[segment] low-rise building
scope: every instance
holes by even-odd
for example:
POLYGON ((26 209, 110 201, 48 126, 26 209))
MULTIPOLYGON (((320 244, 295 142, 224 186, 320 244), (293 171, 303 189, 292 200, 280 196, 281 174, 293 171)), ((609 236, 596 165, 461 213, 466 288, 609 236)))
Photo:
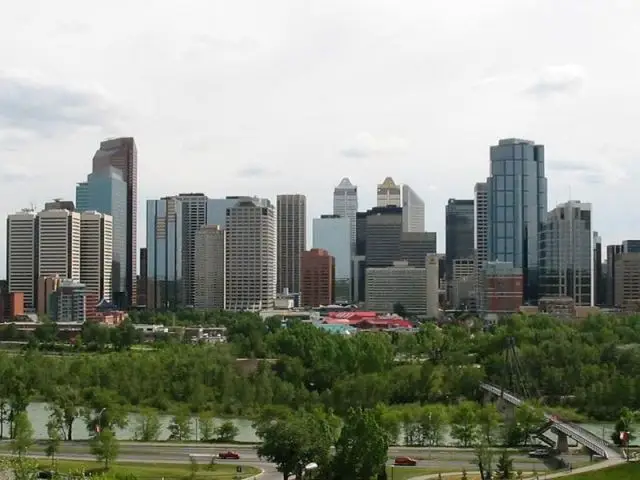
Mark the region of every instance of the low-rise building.
POLYGON ((378 312, 394 312, 394 305, 400 304, 408 314, 423 315, 427 313, 427 273, 425 268, 411 267, 407 261, 395 261, 391 267, 370 267, 366 269, 366 279, 365 302, 368 309, 378 312))
POLYGON ((76 281, 64 279, 55 292, 50 295, 50 308, 49 308, 51 319, 56 322, 69 322, 84 323, 86 320, 86 286, 76 281))
POLYGON ((522 269, 518 267, 514 267, 512 263, 508 262, 493 261, 485 263, 484 268, 480 271, 482 292, 481 303, 479 309, 483 314, 511 314, 519 311, 523 303, 523 276, 522 269))

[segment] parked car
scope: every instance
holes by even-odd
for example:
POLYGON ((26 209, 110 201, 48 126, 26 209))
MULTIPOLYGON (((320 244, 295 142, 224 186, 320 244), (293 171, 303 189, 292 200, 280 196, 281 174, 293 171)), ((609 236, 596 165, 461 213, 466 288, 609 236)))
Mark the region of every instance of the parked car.
POLYGON ((221 459, 231 459, 236 460, 240 459, 240 454, 234 451, 227 451, 225 452, 220 452, 217 456, 221 459))
POLYGON ((529 457, 536 458, 545 458, 549 456, 550 455, 550 451, 549 449, 541 448, 542 449, 537 449, 529 452, 529 457))
POLYGON ((402 456, 398 456, 400 457, 396 457, 394 461, 394 465, 399 466, 416 466, 418 462, 414 459, 410 457, 402 456))

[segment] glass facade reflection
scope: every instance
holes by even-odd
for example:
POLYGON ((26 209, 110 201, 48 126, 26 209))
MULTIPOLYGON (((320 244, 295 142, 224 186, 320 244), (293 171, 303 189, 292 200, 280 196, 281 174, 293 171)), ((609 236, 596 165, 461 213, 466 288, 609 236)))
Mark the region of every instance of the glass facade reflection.
POLYGON ((500 261, 512 263, 514 267, 522 268, 524 276, 524 297, 526 302, 535 302, 539 295, 539 236, 547 211, 547 181, 544 168, 544 145, 537 145, 531 141, 519 139, 504 139, 490 149, 491 175, 487 180, 488 194, 488 257, 490 261, 500 261))

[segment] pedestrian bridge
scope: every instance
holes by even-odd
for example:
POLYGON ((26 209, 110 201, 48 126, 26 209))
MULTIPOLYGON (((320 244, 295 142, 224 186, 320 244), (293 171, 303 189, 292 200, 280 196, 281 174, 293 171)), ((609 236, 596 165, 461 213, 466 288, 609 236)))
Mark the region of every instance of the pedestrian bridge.
MULTIPOLYGON (((538 433, 551 429, 558 436, 559 444, 563 443, 566 445, 566 439, 570 438, 579 444, 585 447, 593 453, 606 459, 618 457, 618 453, 607 444, 604 440, 580 426, 574 423, 562 421, 553 415, 545 412, 544 415, 548 423, 547 428, 538 433)), ((522 399, 498 386, 483 382, 480 386, 482 390, 501 399, 507 403, 515 407, 521 406, 524 402, 522 399)))

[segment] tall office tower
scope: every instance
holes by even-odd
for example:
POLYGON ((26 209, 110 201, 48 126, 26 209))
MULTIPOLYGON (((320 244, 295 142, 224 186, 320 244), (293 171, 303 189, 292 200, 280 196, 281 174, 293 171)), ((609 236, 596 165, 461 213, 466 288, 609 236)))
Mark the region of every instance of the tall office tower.
POLYGON ((111 215, 88 211, 81 213, 80 258, 80 282, 85 286, 86 298, 86 310, 88 318, 94 317, 98 303, 103 300, 111 302, 111 282, 113 242, 113 220, 111 215))
POLYGON ((338 215, 323 215, 319 218, 313 218, 313 248, 325 250, 334 257, 335 267, 335 301, 340 302, 350 302, 352 297, 351 291, 352 285, 351 279, 352 274, 351 265, 351 223, 349 218, 338 215))
POLYGON ((127 184, 127 206, 126 237, 125 284, 124 288, 127 294, 127 299, 122 302, 133 305, 137 302, 136 284, 137 268, 137 209, 138 205, 137 192, 137 149, 133 137, 122 137, 103 141, 93 157, 93 169, 94 173, 114 167, 121 172, 123 181, 127 184))
POLYGON ((606 249, 607 258, 606 259, 607 266, 606 287, 606 293, 605 302, 606 306, 611 307, 615 306, 615 289, 616 267, 616 257, 623 253, 623 249, 622 245, 608 245, 606 249))
POLYGON ((488 257, 490 261, 498 261, 509 262, 523 271, 524 279, 524 294, 525 302, 536 302, 538 295, 539 231, 547 212, 547 183, 544 166, 544 145, 537 145, 532 141, 517 139, 504 139, 490 149, 491 175, 487 180, 488 194, 488 257))
POLYGON ((276 296, 277 266, 277 225, 275 208, 268 199, 241 199, 232 207, 227 209, 226 224, 226 309, 256 311, 272 307, 276 296))
POLYGON ((327 250, 313 248, 313 249, 303 252, 301 264, 301 305, 305 307, 316 307, 333 304, 335 300, 335 259, 327 250))
POLYGON ((488 241, 488 191, 486 182, 481 182, 475 184, 474 193, 474 246, 476 253, 477 267, 481 267, 488 259, 487 253, 488 241))
POLYGON ((67 210, 72 211, 77 210, 73 202, 68 200, 64 200, 60 198, 56 198, 51 202, 46 202, 45 205, 44 210, 67 210))
POLYGON ((137 305, 142 306, 147 306, 147 297, 148 277, 147 273, 148 269, 147 252, 147 247, 142 247, 144 248, 140 248, 139 261, 140 271, 138 279, 138 288, 137 292, 138 296, 138 300, 137 305))
POLYGON ((277 243, 278 247, 277 266, 277 292, 281 293, 286 289, 290 292, 300 293, 300 285, 301 257, 306 248, 306 196, 299 194, 278 195, 276 208, 277 216, 277 243))
POLYGON ((399 261, 400 251, 400 244, 402 233, 402 207, 396 206, 388 206, 384 207, 375 207, 367 211, 367 222, 366 239, 367 243, 366 264, 366 268, 377 267, 388 267, 393 265, 395 261, 399 261))
POLYGON ((45 210, 38 213, 38 276, 52 277, 58 275, 64 279, 79 281, 81 270, 81 213, 65 210, 45 210))
POLYGON ((412 267, 425 268, 427 255, 437 253, 437 236, 436 232, 402 232, 400 237, 399 252, 398 258, 408 262, 408 266, 412 267))
POLYGON ((367 216, 367 212, 357 212, 356 217, 356 239, 355 256, 366 256, 366 236, 367 216))
POLYGON ((396 184, 391 177, 386 177, 381 184, 377 184, 377 207, 384 207, 389 206, 402 207, 402 191, 400 186, 396 184))
POLYGON ((111 300, 118 306, 125 307, 126 296, 127 228, 127 185, 124 181, 120 170, 114 167, 108 167, 102 170, 89 174, 86 181, 76 185, 76 208, 78 212, 95 211, 112 216, 113 226, 113 249, 111 278, 113 295, 111 300))
POLYGON ((195 237, 195 297, 194 306, 199 309, 217 309, 221 310, 225 308, 226 254, 226 242, 224 229, 219 225, 204 225, 197 230, 195 237))
POLYGON ((148 281, 147 290, 147 307, 151 309, 173 309, 184 305, 183 256, 183 229, 182 204, 177 197, 166 197, 158 200, 147 200, 147 277, 148 281))
POLYGON ((578 201, 570 201, 558 206, 549 212, 541 230, 539 255, 540 283, 540 296, 559 297, 569 297, 573 299, 576 306, 592 306, 592 288, 591 259, 592 253, 591 204, 578 201))
POLYGON ((357 186, 353 185, 348 178, 344 177, 334 190, 333 199, 333 214, 344 217, 349 219, 350 223, 351 241, 351 254, 355 253, 356 239, 356 219, 358 207, 358 201, 357 186))
POLYGON ((403 232, 419 232, 421 233, 425 231, 425 203, 416 192, 407 185, 402 185, 402 203, 401 205, 403 209, 403 232))
POLYGON ((20 212, 8 215, 7 220, 7 234, 6 238, 7 270, 8 292, 22 292, 24 296, 24 307, 27 312, 35 312, 37 300, 35 289, 35 281, 37 277, 37 229, 38 222, 36 213, 31 210, 25 209, 20 212))
POLYGON ((594 231, 592 239, 592 253, 593 275, 593 282, 592 286, 594 299, 594 305, 599 306, 604 304, 605 300, 606 290, 605 279, 603 274, 602 255, 602 240, 598 233, 594 231))
POLYGON ((451 280, 453 271, 453 260, 473 257, 474 253, 474 200, 449 199, 445 209, 446 219, 446 253, 445 251, 446 278, 451 280))
POLYGON ((640 240, 624 240, 622 243, 622 253, 640 253, 640 240))

